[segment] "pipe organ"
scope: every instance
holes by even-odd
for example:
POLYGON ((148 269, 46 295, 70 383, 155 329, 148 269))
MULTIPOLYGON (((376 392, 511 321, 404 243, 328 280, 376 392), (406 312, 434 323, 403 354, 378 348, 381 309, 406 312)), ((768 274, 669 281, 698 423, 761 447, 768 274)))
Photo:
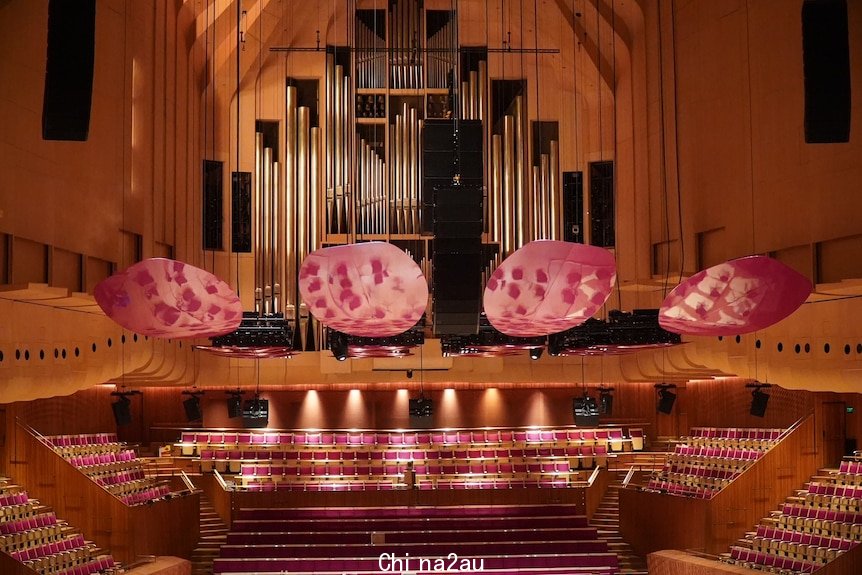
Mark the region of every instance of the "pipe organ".
MULTIPOLYGON (((298 268, 304 257, 320 246, 366 240, 390 241, 408 251, 428 272, 434 255, 428 207, 432 190, 424 189, 423 157, 434 158, 434 154, 423 155, 423 132, 427 120, 454 119, 481 121, 484 153, 484 209, 485 277, 510 253, 533 239, 562 239, 562 198, 559 123, 529 117, 526 99, 532 79, 492 76, 488 71, 500 69, 501 53, 484 47, 460 48, 456 12, 444 10, 426 10, 416 0, 392 0, 375 9, 354 9, 349 46, 328 46, 316 84, 323 83, 318 111, 316 91, 312 105, 294 83, 310 80, 287 80, 281 146, 262 130, 255 135, 255 304, 260 314, 292 312, 299 322, 301 305, 296 284, 298 268), (553 123, 553 130, 542 135, 544 125, 553 123)), ((288 48, 285 58, 295 58, 288 48)))

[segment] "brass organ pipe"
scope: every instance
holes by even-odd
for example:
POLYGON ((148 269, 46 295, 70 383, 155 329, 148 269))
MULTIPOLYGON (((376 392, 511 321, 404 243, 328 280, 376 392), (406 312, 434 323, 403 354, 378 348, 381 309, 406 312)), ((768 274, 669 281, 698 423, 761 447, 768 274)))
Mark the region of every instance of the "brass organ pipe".
MULTIPOLYGON (((531 166, 531 196, 536 199, 540 198, 542 191, 542 185, 540 169, 535 166, 531 166)), ((536 238, 540 232, 540 222, 541 214, 539 213, 540 209, 537 202, 535 203, 537 209, 532 210, 531 215, 533 222, 533 229, 536 234, 525 239, 529 240, 536 239, 536 238)))
POLYGON ((325 115, 327 137, 323 139, 325 143, 325 202, 324 229, 326 233, 332 232, 332 214, 334 206, 334 183, 333 176, 334 168, 333 161, 334 123, 333 105, 334 57, 330 54, 326 54, 326 80, 325 115))
POLYGON ((480 119, 479 110, 479 79, 477 71, 470 71, 468 76, 469 80, 469 87, 470 91, 469 95, 470 111, 470 119, 480 119))
POLYGON ((319 238, 320 214, 319 216, 320 202, 320 127, 312 127, 310 133, 310 187, 309 202, 310 220, 311 224, 309 232, 309 239, 308 248, 309 252, 317 249, 319 238))
POLYGON ((410 118, 410 114, 406 101, 401 107, 401 220, 402 224, 400 234, 410 233, 407 230, 407 218, 409 214, 408 201, 408 195, 410 192, 410 167, 409 163, 410 153, 410 127, 408 123, 410 118))
POLYGON ((516 219, 518 215, 516 211, 515 194, 515 170, 514 159, 515 151, 514 116, 506 115, 504 119, 503 144, 503 189, 505 225, 504 230, 506 255, 516 250, 516 219))
POLYGON ((461 117, 464 119, 471 119, 471 110, 469 98, 470 94, 469 81, 462 81, 461 84, 460 103, 461 109, 461 117))
POLYGON ((541 154, 540 158, 541 180, 541 195, 540 200, 542 203, 541 208, 542 220, 542 237, 549 240, 551 236, 551 209, 550 204, 551 192, 550 169, 550 158, 549 154, 541 154))
POLYGON ((283 304, 282 288, 287 285, 282 281, 282 271, 284 267, 282 260, 283 250, 283 242, 285 238, 284 229, 284 209, 281 182, 281 166, 278 161, 274 161, 272 165, 272 232, 274 250, 272 257, 272 271, 273 277, 272 282, 273 286, 272 293, 272 310, 275 314, 280 311, 283 304))
POLYGON ((334 232, 341 233, 342 210, 341 195, 343 195, 342 168, 343 159, 342 122, 343 115, 342 104, 342 93, 344 73, 342 65, 335 65, 334 113, 335 123, 334 131, 335 147, 333 156, 334 168, 334 183, 335 205, 336 220, 334 228, 334 232))
POLYGON ((491 139, 491 182, 489 198, 489 204, 491 215, 491 225, 492 241, 500 242, 502 252, 504 247, 501 235, 502 220, 502 203, 501 199, 502 195, 502 136, 494 134, 491 139))
POLYGON ((263 307, 262 302, 263 269, 262 212, 261 206, 263 185, 263 133, 255 132, 255 162, 253 208, 253 233, 254 243, 253 247, 255 271, 254 279, 255 287, 255 311, 261 315, 263 307))
POLYGON ((514 112, 514 175, 515 185, 513 190, 516 200, 516 226, 515 249, 524 245, 525 229, 528 222, 525 211, 530 206, 525 206, 524 179, 524 167, 525 147, 523 129, 523 96, 516 96, 514 112))
POLYGON ((415 224, 416 220, 416 215, 418 184, 418 141, 419 131, 417 111, 415 108, 411 108, 409 118, 410 137, 409 144, 410 151, 409 158, 409 174, 410 178, 409 191, 409 220, 408 233, 418 233, 419 231, 415 224))
POLYGON ((398 153, 398 131, 397 127, 398 121, 398 116, 396 115, 395 120, 395 124, 389 126, 390 137, 389 194, 389 203, 388 207, 389 213, 389 227, 390 233, 397 233, 397 193, 398 171, 398 163, 397 159, 398 153))
POLYGON ((420 119, 417 121, 416 144, 417 148, 416 159, 417 173, 416 184, 416 194, 415 201, 416 215, 414 225, 414 229, 417 234, 421 232, 422 222, 422 180, 423 176, 422 167, 423 150, 422 145, 422 135, 424 127, 424 121, 420 119))
POLYGON ((478 63, 478 90, 477 95, 478 103, 477 101, 478 112, 477 119, 484 120, 485 114, 485 107, 487 99, 487 62, 481 59, 478 63))
POLYGON ((350 188, 349 184, 350 162, 350 142, 348 126, 352 124, 350 115, 353 109, 352 103, 349 101, 350 89, 350 77, 344 76, 342 82, 342 183, 342 202, 343 218, 341 226, 344 233, 349 233, 351 229, 351 222, 352 210, 349 201, 350 188))
POLYGON ((271 220, 272 208, 272 148, 266 147, 264 151, 263 180, 263 254, 264 261, 263 266, 264 280, 262 285, 263 289, 263 310, 265 315, 271 313, 272 282, 272 224, 271 220))
POLYGON ((297 301, 294 281, 287 281, 287 278, 293 278, 297 268, 298 218, 297 177, 297 119, 298 93, 296 87, 290 85, 286 90, 285 152, 285 199, 284 206, 286 214, 286 221, 294 223, 284 243, 285 249, 282 256, 284 262, 286 283, 282 287, 284 303, 290 305, 295 305, 297 301))
MULTIPOLYGON (((299 240, 296 256, 297 260, 300 264, 307 254, 308 236, 308 222, 309 214, 308 205, 310 186, 309 161, 310 111, 307 106, 298 107, 297 136, 297 194, 298 198, 297 207, 298 236, 299 240)), ((297 305, 300 300, 297 296, 297 305)))
POLYGON ((560 143, 556 140, 551 140, 551 152, 548 169, 551 171, 548 175, 550 184, 550 211, 551 217, 550 228, 548 231, 548 237, 555 240, 561 238, 560 231, 562 227, 560 216, 563 199, 560 189, 560 143))

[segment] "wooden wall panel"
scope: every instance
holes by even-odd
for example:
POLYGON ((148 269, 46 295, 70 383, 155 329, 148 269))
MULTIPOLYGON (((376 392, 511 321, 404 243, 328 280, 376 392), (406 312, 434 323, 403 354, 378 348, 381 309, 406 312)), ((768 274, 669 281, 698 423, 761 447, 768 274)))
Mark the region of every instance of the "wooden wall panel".
POLYGON ((753 570, 738 566, 718 562, 718 561, 692 555, 677 550, 665 550, 649 554, 647 558, 648 568, 650 575, 754 575, 763 572, 759 570, 753 570))
POLYGON ((0 551, 0 573, 7 575, 35 575, 38 573, 20 562, 14 559, 4 552, 0 551))

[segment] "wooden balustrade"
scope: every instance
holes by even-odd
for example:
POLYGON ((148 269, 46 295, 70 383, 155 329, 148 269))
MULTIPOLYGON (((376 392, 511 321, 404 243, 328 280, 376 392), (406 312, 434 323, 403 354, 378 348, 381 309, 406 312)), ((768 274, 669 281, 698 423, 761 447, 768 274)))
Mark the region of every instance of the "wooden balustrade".
POLYGON ((643 555, 663 549, 691 549, 717 555, 728 551, 730 545, 749 531, 764 517, 778 508, 793 491, 800 488, 817 470, 815 426, 814 417, 808 416, 784 438, 712 499, 698 499, 645 491, 629 488, 620 490, 620 532, 636 551, 643 555))
POLYGON ((14 451, 10 464, 10 473, 28 492, 30 496, 53 508, 56 514, 114 556, 116 560, 127 563, 142 555, 172 555, 189 558, 199 538, 199 494, 194 494, 137 506, 128 506, 91 480, 24 428, 18 427, 15 436, 14 451))
POLYGON ((0 551, 0 572, 4 575, 37 575, 37 572, 31 569, 22 563, 16 560, 4 552, 0 551))

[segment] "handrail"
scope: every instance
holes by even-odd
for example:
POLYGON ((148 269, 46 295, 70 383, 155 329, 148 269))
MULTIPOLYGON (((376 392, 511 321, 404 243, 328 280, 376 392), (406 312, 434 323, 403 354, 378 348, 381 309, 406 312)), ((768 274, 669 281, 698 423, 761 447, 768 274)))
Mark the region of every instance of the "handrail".
POLYGON ((592 486, 595 481, 598 477, 599 474, 601 470, 601 466, 596 466, 598 467, 595 467, 589 479, 588 480, 588 486, 592 486))
POLYGON ((213 473, 215 476, 217 481, 222 488, 223 489, 227 491, 227 485, 225 481, 222 477, 220 473, 217 469, 213 469, 213 473))
POLYGON ((632 479, 634 475, 635 471, 635 466, 631 466, 622 482, 622 486, 624 487, 628 487, 628 485, 632 479))
POLYGON ((198 490, 184 470, 180 470, 180 475, 182 480, 186 486, 189 491, 193 493, 198 490))

